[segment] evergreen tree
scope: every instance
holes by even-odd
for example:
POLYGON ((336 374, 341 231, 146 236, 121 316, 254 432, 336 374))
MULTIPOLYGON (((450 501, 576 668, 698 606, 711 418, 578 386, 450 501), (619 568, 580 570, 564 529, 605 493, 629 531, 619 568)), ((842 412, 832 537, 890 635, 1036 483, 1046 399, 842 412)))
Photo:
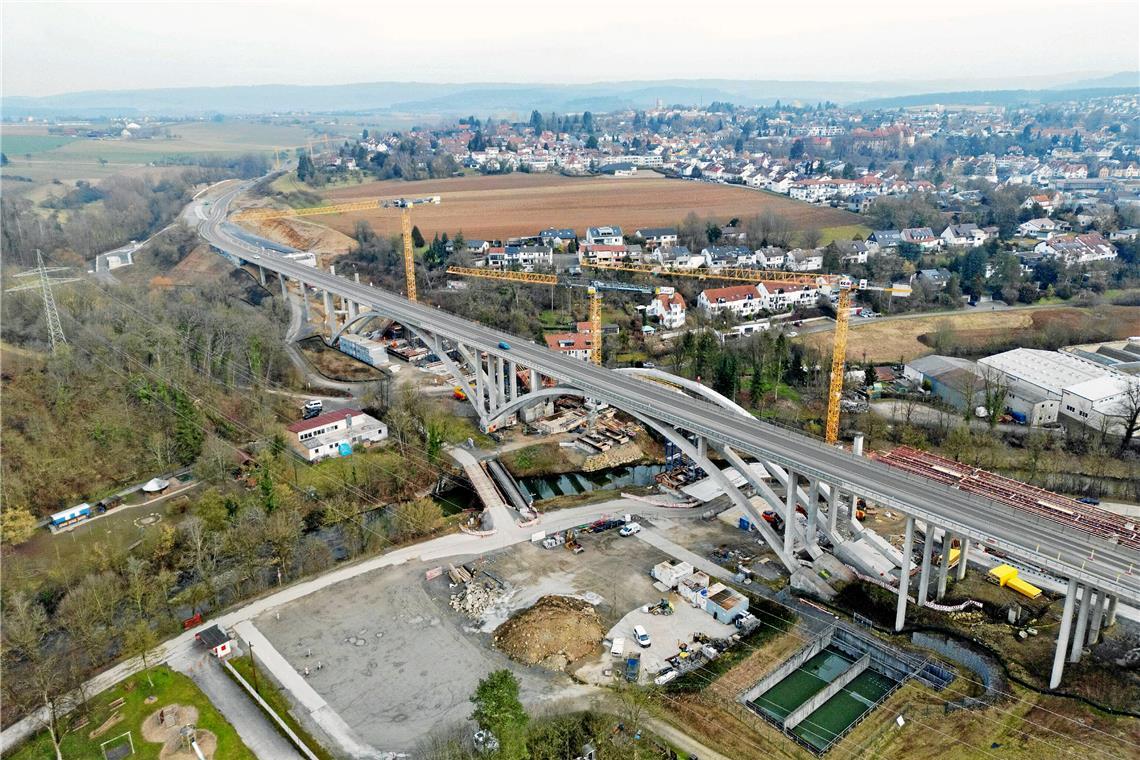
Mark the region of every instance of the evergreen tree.
POLYGON ((416 248, 421 248, 425 246, 425 240, 420 230, 417 225, 414 225, 411 232, 413 246, 416 248))

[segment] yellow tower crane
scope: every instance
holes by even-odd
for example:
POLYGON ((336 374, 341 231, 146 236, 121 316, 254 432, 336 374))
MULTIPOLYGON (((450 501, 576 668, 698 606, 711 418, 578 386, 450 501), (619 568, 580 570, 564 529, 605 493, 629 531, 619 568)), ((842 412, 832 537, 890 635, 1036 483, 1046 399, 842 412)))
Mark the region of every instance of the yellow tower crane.
MULTIPOLYGON (((565 281, 553 274, 488 269, 484 268, 451 266, 446 270, 449 274, 504 281, 508 281, 555 286, 563 285, 580 288, 581 284, 565 281)), ((586 290, 589 297, 590 355, 592 363, 600 366, 602 362, 601 299, 601 289, 594 285, 589 285, 586 290)))
POLYGON ((263 221, 267 220, 353 212, 384 208, 399 208, 401 212, 401 225, 407 298, 412 301, 417 301, 414 254, 412 239, 411 207, 419 205, 440 205, 441 199, 439 195, 413 199, 404 198, 394 199, 370 199, 348 203, 292 209, 252 209, 238 212, 231 218, 235 221, 263 221))

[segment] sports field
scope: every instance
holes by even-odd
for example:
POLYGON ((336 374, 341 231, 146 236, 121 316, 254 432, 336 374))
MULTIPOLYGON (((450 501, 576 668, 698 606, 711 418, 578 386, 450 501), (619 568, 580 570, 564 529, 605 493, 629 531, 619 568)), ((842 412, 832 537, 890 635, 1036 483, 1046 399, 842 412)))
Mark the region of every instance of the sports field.
MULTIPOLYGON (((426 237, 445 232, 452 235, 462 230, 464 237, 494 239, 535 234, 546 227, 572 228, 582 235, 587 226, 618 225, 631 234, 636 227, 675 226, 691 211, 703 218, 710 216, 724 222, 734 217, 743 218, 771 210, 787 218, 795 230, 817 227, 826 235, 829 228, 855 229, 861 218, 845 211, 817 207, 774 194, 742 187, 669 179, 650 171, 629 178, 569 177, 552 174, 524 174, 458 177, 438 180, 370 182, 328 190, 325 194, 332 202, 346 202, 363 198, 441 195, 441 205, 415 208, 414 220, 426 237)), ((379 233, 398 234, 399 214, 380 209, 312 218, 350 235, 358 221, 367 220, 379 233)))

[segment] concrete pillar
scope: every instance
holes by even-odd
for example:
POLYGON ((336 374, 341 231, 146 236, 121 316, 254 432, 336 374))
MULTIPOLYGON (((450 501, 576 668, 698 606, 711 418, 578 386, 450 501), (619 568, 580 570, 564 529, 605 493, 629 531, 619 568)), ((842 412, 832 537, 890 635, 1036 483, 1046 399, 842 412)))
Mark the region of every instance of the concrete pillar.
POLYGON ((286 279, 284 275, 278 274, 282 300, 286 301, 288 296, 287 295, 286 279))
POLYGON ((1050 681, 1050 688, 1054 689, 1059 686, 1063 673, 1066 648, 1067 648, 1073 612, 1074 603, 1077 590, 1077 583, 1075 579, 1070 579, 1067 588, 1064 607, 1055 650, 1054 661, 1050 681))
POLYGON ((354 282, 359 283, 360 281, 360 277, 359 272, 355 272, 354 275, 354 282))
POLYGON ((964 536, 960 538, 960 552, 959 563, 956 570, 956 580, 960 581, 964 579, 966 575, 968 561, 969 539, 964 536))
POLYGON ((262 287, 265 287, 267 282, 266 277, 264 266, 258 265, 259 277, 260 283, 262 287))
POLYGON ((839 499, 839 488, 832 483, 829 490, 827 522, 827 529, 830 535, 835 535, 837 524, 837 515, 839 499))
POLYGON ((328 290, 323 290, 323 303, 326 314, 326 322, 329 332, 330 338, 335 331, 336 323, 332 297, 328 290))
POLYGON ((858 495, 852 492, 849 507, 849 525, 853 533, 859 534, 862 530, 862 527, 858 520, 856 512, 858 508, 858 495))
POLYGON ((807 534, 805 537, 808 545, 813 547, 817 545, 818 541, 817 536, 817 526, 819 506, 819 481, 815 479, 810 481, 808 497, 807 515, 807 534))
POLYGON ((358 314, 358 304, 354 301, 348 300, 348 316, 347 318, 349 322, 353 321, 357 318, 358 314))
POLYGON ((517 364, 512 361, 508 363, 509 381, 509 386, 510 390, 509 397, 512 402, 518 397, 517 364))
POLYGON ((1096 593, 1096 603, 1093 611, 1087 638, 1087 644, 1093 645, 1099 642, 1100 634, 1104 613, 1106 608, 1107 596, 1103 591, 1098 590, 1096 593))
POLYGON ((478 352, 476 352, 475 363, 473 368, 475 376, 476 388, 476 405, 477 409, 482 410, 486 409, 484 398, 482 359, 478 352))
POLYGON ((916 596, 917 603, 920 607, 925 603, 928 597, 928 591, 932 559, 933 537, 934 527, 932 523, 927 521, 925 525, 925 538, 922 551, 922 560, 920 573, 919 586, 916 596))
POLYGON ((855 456, 862 456, 864 445, 864 434, 861 432, 855 432, 853 440, 853 452, 855 456))
POLYGON ((1114 625, 1116 621, 1116 617, 1118 597, 1114 595, 1109 598, 1105 627, 1109 627, 1114 625))
POLYGON ((915 521, 913 516, 908 516, 906 522, 904 542, 902 550, 902 565, 900 569, 898 599, 895 627, 896 632, 901 631, 905 624, 905 617, 913 550, 914 526, 915 521))
POLYGON ((495 369, 496 389, 497 397, 499 400, 499 406, 505 405, 506 398, 505 397, 505 363, 502 357, 496 357, 495 369))
POLYGON ((787 483, 785 505, 784 550, 786 554, 791 554, 793 550, 794 529, 797 482, 797 477, 793 469, 787 468, 787 483))
MULTIPOLYGON (((697 448, 698 456, 703 459, 707 459, 708 444, 707 439, 702 436, 697 438, 697 448)), ((742 477, 745 473, 741 473, 742 477)))
POLYGON ((530 388, 531 392, 537 392, 541 387, 541 379, 539 374, 535 369, 529 370, 530 378, 530 388))
POLYGON ((1085 643, 1085 636, 1092 600, 1093 587, 1085 585, 1083 593, 1076 626, 1070 650, 1069 659, 1071 663, 1079 662, 1085 643))
POLYGON ((945 596, 949 566, 951 549, 953 536, 948 532, 944 532, 942 546, 942 556, 939 568, 938 581, 936 599, 940 600, 945 596))
POLYGON ((311 318, 307 293, 307 286, 302 280, 299 283, 304 318, 305 322, 309 322, 311 318))

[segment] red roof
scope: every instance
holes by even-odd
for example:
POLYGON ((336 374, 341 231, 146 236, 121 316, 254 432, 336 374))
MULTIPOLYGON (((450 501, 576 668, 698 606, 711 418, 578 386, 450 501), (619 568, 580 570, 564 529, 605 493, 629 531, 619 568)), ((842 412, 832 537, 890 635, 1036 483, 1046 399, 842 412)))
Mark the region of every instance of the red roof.
POLYGON ((301 420, 290 425, 287 428, 290 432, 299 433, 318 428, 331 423, 341 421, 350 416, 362 416, 364 413, 357 409, 346 408, 338 410, 327 412, 306 420, 301 420))
POLYGON ((704 292, 705 297, 710 303, 714 303, 722 299, 727 302, 743 300, 750 298, 754 299, 759 298, 759 293, 757 289, 754 285, 738 285, 719 288, 707 289, 704 292))
POLYGON ((567 333, 554 333, 546 335, 545 338, 548 348, 557 351, 588 350, 592 348, 591 336, 580 333, 567 333))

